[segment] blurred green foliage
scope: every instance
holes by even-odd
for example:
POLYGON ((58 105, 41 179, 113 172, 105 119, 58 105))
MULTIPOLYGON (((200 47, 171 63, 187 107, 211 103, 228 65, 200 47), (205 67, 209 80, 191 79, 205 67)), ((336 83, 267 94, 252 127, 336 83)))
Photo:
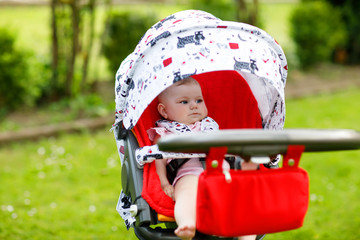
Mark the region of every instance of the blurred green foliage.
POLYGON ((17 109, 21 107, 27 107, 32 106, 41 95, 46 81, 44 79, 49 72, 47 67, 46 60, 37 58, 32 52, 26 49, 18 47, 15 43, 16 35, 5 28, 1 28, 0 31, 0 110, 0 117, 9 111, 17 109))
POLYGON ((328 3, 323 1, 307 1, 299 4, 293 13, 290 21, 291 23, 291 35, 296 45, 296 51, 300 64, 304 68, 308 68, 316 63, 331 61, 333 55, 336 50, 344 48, 346 44, 347 36, 344 23, 341 18, 340 10, 333 7, 328 3))
MULTIPOLYGON (((72 98, 64 98, 50 105, 47 110, 56 117, 56 112, 64 112, 64 109, 68 111, 69 118, 72 119, 91 117, 103 117, 108 115, 112 112, 114 108, 114 102, 107 103, 97 94, 87 94, 85 95, 79 95, 72 98)), ((62 122, 67 119, 62 119, 65 117, 64 114, 60 115, 62 122)))
POLYGON ((150 27, 157 22, 157 17, 152 13, 147 13, 133 12, 129 11, 127 12, 116 12, 112 13, 108 21, 108 25, 105 32, 105 39, 103 45, 103 52, 105 56, 109 62, 109 67, 111 71, 115 73, 121 62, 124 59, 132 52, 137 44, 141 38, 150 27))
POLYGON ((246 23, 262 28, 264 24, 259 16, 258 10, 259 8, 259 2, 255 1, 233 0, 189 0, 188 4, 190 9, 195 9, 202 10, 206 12, 210 13, 222 20, 229 21, 233 21, 246 23))
POLYGON ((329 2, 336 8, 340 9, 343 21, 345 22, 345 28, 347 32, 348 36, 348 40, 346 43, 346 56, 344 56, 344 62, 349 63, 360 63, 360 19, 359 15, 360 9, 360 0, 326 0, 329 2))
POLYGON ((236 14, 237 8, 234 0, 190 0, 189 2, 190 8, 200 10, 204 10, 202 11, 208 12, 221 19, 222 20, 232 21, 236 21, 236 14))

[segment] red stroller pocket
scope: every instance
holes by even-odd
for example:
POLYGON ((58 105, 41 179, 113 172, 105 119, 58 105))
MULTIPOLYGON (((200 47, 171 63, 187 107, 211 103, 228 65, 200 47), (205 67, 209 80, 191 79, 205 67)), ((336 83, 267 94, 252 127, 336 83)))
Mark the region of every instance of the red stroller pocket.
POLYGON ((231 179, 225 177, 221 170, 207 170, 203 172, 199 179, 198 195, 197 202, 197 229, 201 232, 212 235, 231 237, 254 234, 261 234, 277 232, 294 229, 301 227, 308 207, 309 191, 309 182, 308 175, 306 171, 298 167, 298 162, 302 151, 294 154, 299 156, 293 156, 289 150, 284 160, 284 167, 277 169, 251 171, 240 171, 230 170, 231 179), (287 165, 290 158, 295 160, 295 164, 292 166, 287 165))

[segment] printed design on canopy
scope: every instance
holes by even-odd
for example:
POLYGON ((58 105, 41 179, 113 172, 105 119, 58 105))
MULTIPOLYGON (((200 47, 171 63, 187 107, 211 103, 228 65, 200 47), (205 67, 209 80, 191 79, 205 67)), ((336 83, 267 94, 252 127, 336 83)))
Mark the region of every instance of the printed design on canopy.
POLYGON ((281 48, 273 38, 262 30, 247 24, 223 21, 206 12, 195 10, 189 10, 174 14, 157 23, 147 31, 135 49, 122 63, 116 75, 116 85, 115 89, 116 101, 116 124, 122 121, 125 128, 132 129, 146 108, 158 94, 173 83, 189 76, 206 72, 225 70, 236 70, 246 79, 258 102, 260 111, 262 115, 264 128, 275 129, 282 129, 284 123, 285 113, 284 90, 287 74, 287 64, 285 56, 281 48))

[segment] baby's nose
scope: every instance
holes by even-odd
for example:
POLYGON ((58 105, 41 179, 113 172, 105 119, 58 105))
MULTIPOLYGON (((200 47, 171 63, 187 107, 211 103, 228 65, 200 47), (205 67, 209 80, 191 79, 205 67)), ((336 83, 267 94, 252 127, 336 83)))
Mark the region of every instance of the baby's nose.
POLYGON ((197 103, 195 101, 191 101, 190 104, 190 108, 192 109, 196 109, 197 107, 197 103))

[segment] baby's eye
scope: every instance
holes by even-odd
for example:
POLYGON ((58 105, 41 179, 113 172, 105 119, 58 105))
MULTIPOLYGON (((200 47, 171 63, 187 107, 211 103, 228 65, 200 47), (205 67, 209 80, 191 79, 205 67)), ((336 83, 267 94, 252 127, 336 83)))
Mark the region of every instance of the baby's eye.
POLYGON ((203 99, 200 99, 196 100, 196 103, 202 103, 203 101, 203 99))
POLYGON ((185 100, 184 100, 179 103, 183 104, 187 104, 189 102, 185 100))

